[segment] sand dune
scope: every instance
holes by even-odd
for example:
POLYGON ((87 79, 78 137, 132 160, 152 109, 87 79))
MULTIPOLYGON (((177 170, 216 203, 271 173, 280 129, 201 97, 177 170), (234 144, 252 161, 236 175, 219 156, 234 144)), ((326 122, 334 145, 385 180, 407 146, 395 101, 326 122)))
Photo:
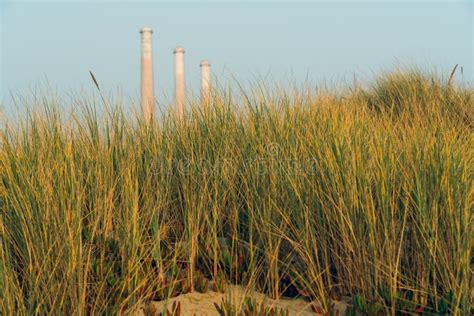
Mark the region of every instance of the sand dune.
MULTIPOLYGON (((220 305, 223 299, 227 297, 231 300, 236 307, 242 306, 246 297, 253 297, 258 304, 264 303, 267 306, 272 306, 280 308, 287 309, 290 315, 315 315, 311 308, 311 303, 300 299, 291 299, 285 298, 278 300, 274 300, 263 294, 256 292, 252 292, 241 286, 228 285, 226 293, 221 293, 210 291, 203 293, 195 292, 180 295, 166 301, 152 302, 150 307, 148 307, 148 311, 152 311, 157 314, 167 309, 171 311, 174 302, 180 302, 181 306, 181 315, 212 316, 220 316, 214 304, 220 305)), ((339 315, 344 315, 346 309, 348 305, 348 298, 335 302, 335 308, 339 311, 339 315)), ((146 315, 144 309, 141 309, 136 315, 146 315)))

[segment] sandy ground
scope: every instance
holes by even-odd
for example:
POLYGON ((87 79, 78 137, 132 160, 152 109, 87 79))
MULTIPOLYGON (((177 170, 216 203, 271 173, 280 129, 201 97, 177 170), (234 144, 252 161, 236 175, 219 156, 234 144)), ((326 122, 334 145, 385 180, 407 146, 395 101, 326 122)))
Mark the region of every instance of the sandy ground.
MULTIPOLYGON (((260 293, 247 291, 244 287, 232 285, 228 285, 226 294, 210 291, 203 293, 196 292, 180 295, 167 301, 152 302, 152 310, 157 314, 167 309, 171 311, 174 302, 180 302, 181 306, 181 316, 191 315, 202 316, 219 316, 214 304, 215 303, 219 305, 225 296, 230 297, 235 306, 241 306, 244 301, 245 297, 252 296, 259 304, 263 301, 266 306, 273 306, 287 309, 290 315, 309 315, 313 316, 317 315, 311 309, 311 303, 305 301, 301 299, 288 299, 284 298, 277 301, 270 298, 260 293)), ((335 308, 339 311, 339 315, 343 316, 348 305, 348 298, 335 302, 335 308)), ((143 308, 135 315, 145 315, 143 308)))

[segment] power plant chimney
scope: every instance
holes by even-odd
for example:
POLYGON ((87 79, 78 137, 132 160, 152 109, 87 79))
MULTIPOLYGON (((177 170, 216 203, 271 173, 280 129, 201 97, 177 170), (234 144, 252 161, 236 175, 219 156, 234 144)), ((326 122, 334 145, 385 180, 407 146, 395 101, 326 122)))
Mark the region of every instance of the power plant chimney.
POLYGON ((201 104, 204 105, 208 105, 210 101, 211 97, 211 74, 210 65, 208 61, 209 60, 202 60, 200 64, 201 72, 201 104))
POLYGON ((153 30, 148 27, 144 27, 140 30, 141 38, 141 105, 144 119, 147 124, 151 121, 154 115, 155 98, 154 97, 153 69, 152 54, 152 36, 153 30))
POLYGON ((176 105, 177 113, 180 118, 183 118, 185 113, 185 106, 186 102, 185 89, 186 89, 185 85, 184 62, 184 55, 185 51, 183 47, 178 47, 174 50, 175 58, 175 101, 176 105))

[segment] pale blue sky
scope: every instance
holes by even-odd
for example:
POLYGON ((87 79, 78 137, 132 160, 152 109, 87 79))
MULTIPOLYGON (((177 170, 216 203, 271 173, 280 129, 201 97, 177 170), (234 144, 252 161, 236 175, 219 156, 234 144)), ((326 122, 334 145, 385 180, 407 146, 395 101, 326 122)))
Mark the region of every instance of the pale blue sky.
POLYGON ((465 81, 473 81, 473 1, 420 1, 416 2, 396 1, 339 1, 333 2, 311 1, 297 3, 269 1, 255 3, 251 1, 243 2, 217 1, 211 2, 109 1, 28 1, 0 0, 1 76, 0 103, 9 104, 10 93, 29 93, 38 85, 44 86, 47 82, 61 93, 78 93, 82 90, 94 91, 88 72, 92 70, 106 91, 112 91, 120 87, 126 96, 137 99, 139 88, 140 40, 139 29, 145 25, 154 28, 154 50, 155 88, 159 99, 173 96, 173 48, 179 44, 186 49, 187 86, 194 92, 199 83, 199 60, 206 58, 210 60, 214 76, 222 82, 229 81, 232 75, 243 83, 257 77, 270 78, 280 83, 309 81, 316 86, 324 80, 337 81, 352 80, 354 73, 363 80, 368 80, 378 71, 391 69, 398 65, 416 65, 426 69, 436 69, 447 72, 456 64, 463 65, 465 81))

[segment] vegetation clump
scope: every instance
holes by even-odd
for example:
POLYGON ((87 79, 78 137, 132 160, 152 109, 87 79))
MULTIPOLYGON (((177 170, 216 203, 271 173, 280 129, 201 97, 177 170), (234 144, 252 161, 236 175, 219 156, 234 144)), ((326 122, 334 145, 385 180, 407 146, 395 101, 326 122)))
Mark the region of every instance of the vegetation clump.
POLYGON ((316 312, 331 315, 331 300, 344 295, 352 297, 353 312, 361 314, 445 313, 461 315, 472 313, 473 264, 474 90, 430 75, 415 73, 393 73, 380 78, 370 89, 357 88, 347 93, 261 92, 249 93, 241 104, 227 91, 216 91, 207 109, 194 104, 185 119, 178 120, 173 112, 165 113, 151 125, 127 117, 121 106, 105 105, 104 117, 99 117, 92 101, 81 102, 78 111, 67 116, 46 100, 42 112, 31 111, 19 124, 7 124, 0 135, 0 314, 115 314, 130 310, 146 301, 169 298, 190 291, 207 291, 209 284, 223 292, 227 283, 245 285, 277 298, 290 293, 321 302, 316 312))

